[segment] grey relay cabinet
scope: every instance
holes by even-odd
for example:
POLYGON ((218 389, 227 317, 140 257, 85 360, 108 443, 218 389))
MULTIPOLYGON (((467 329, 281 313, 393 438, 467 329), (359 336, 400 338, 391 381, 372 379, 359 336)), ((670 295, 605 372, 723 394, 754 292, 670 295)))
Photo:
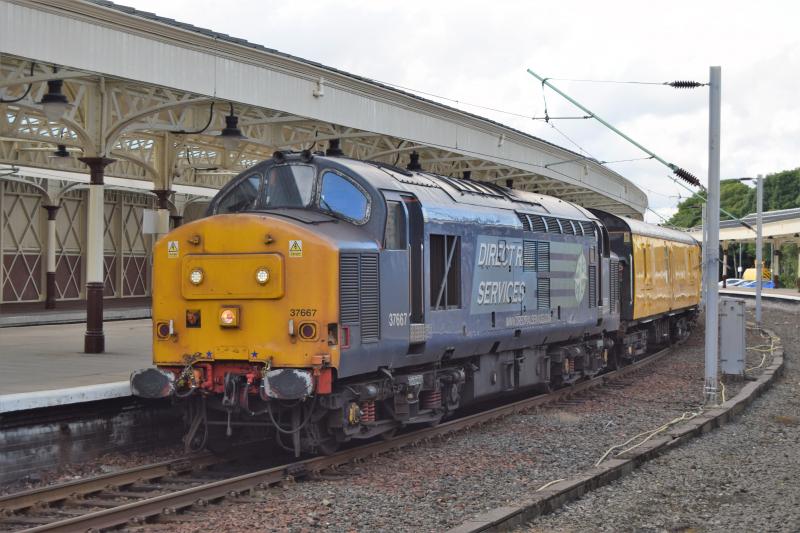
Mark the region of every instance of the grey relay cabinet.
POLYGON ((720 369, 723 374, 730 375, 743 376, 745 369, 745 352, 746 348, 745 335, 746 328, 745 301, 740 299, 728 298, 720 298, 720 369))

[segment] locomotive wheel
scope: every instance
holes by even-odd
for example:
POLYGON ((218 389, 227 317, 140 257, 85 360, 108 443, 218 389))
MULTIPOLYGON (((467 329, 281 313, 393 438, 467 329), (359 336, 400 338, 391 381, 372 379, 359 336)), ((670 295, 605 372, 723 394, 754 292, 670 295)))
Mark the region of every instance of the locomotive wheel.
POLYGON ((396 426, 380 434, 380 437, 384 440, 390 440, 395 437, 398 431, 398 427, 396 426))
POLYGON ((341 444, 334 437, 330 437, 321 441, 317 445, 317 450, 320 454, 328 456, 328 455, 332 455, 338 451, 341 444))
POLYGON ((326 423, 326 418, 324 418, 310 425, 308 429, 308 433, 311 441, 311 447, 318 453, 324 455, 331 455, 337 452, 341 444, 337 439, 335 435, 331 434, 326 423))
POLYGON ((233 439, 228 437, 224 435, 215 435, 209 438, 206 444, 206 448, 216 455, 224 455, 231 450, 233 443, 233 439))

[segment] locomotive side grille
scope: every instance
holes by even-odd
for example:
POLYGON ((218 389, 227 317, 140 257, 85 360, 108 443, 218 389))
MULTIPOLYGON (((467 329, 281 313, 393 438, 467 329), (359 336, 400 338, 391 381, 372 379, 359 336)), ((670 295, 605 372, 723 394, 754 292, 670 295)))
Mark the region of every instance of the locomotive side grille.
POLYGON ((556 218, 552 217, 543 217, 547 227, 547 232, 552 233, 561 233, 560 227, 556 218))
POLYGON ((536 266, 537 272, 550 272, 550 243, 545 241, 538 241, 536 247, 536 266))
POLYGON ((571 221, 562 219, 563 220, 560 220, 562 228, 563 233, 573 235, 575 235, 575 229, 572 224, 571 221))
POLYGON ((370 342, 379 340, 380 328, 380 295, 378 258, 377 254, 361 254, 360 291, 361 333, 362 342, 370 342))
POLYGON ((531 231, 531 222, 528 215, 524 213, 520 213, 518 212, 516 213, 519 219, 522 224, 524 231, 531 231))
POLYGON ((611 312, 616 312, 619 298, 619 268, 618 261, 611 259, 609 267, 610 273, 609 277, 610 289, 610 300, 609 304, 611 312))
POLYGON ((537 281, 537 290, 536 294, 537 298, 537 309, 550 309, 550 278, 539 278, 537 281))
POLYGON ((536 272, 536 241, 525 240, 523 243, 523 272, 536 272))
MULTIPOLYGON (((523 227, 524 231, 542 232, 543 233, 548 231, 548 226, 546 225, 545 218, 551 218, 549 217, 543 217, 538 215, 516 212, 516 214, 523 227)), ((553 231, 552 226, 550 231, 553 231)))
POLYGON ((380 333, 380 295, 378 258, 377 254, 349 254, 343 253, 340 257, 340 320, 343 325, 351 325, 360 326, 362 342, 378 341, 380 333))
POLYGON ((358 325, 360 314, 359 305, 359 254, 341 254, 340 259, 340 320, 342 324, 358 325))
POLYGON ((534 215, 530 215, 532 231, 539 232, 546 232, 547 230, 544 220, 541 216, 534 215))
POLYGON ((597 265, 590 265, 589 268, 588 291, 588 296, 589 300, 588 305, 591 309, 592 308, 597 306, 597 265))
POLYGON ((592 223, 587 221, 581 221, 580 224, 583 230, 583 234, 586 236, 593 236, 594 234, 594 227, 592 223))

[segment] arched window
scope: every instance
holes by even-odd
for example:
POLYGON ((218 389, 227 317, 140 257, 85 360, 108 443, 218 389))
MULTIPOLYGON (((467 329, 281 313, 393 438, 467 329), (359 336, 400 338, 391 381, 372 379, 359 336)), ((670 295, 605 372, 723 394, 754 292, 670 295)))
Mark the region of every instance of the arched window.
POLYGON ((322 177, 319 204, 321 209, 335 213, 351 220, 356 223, 363 223, 367 220, 369 209, 369 202, 367 196, 357 185, 341 175, 331 171, 326 171, 322 177))

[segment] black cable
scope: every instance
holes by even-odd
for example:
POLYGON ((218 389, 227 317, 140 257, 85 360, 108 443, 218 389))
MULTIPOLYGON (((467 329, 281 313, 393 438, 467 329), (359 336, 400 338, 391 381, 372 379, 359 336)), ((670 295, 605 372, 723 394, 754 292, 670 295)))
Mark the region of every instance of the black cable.
POLYGON ((271 402, 267 399, 267 412, 271 421, 276 429, 279 433, 288 434, 293 434, 298 432, 304 427, 305 427, 312 417, 314 408, 316 407, 317 395, 315 395, 308 415, 304 421, 295 429, 291 430, 286 430, 281 427, 274 417, 271 406, 271 402))
MULTIPOLYGON (((0 98, 0 104, 4 104, 15 103, 20 101, 27 97, 32 87, 32 83, 29 83, 24 93, 19 98, 8 100, 0 98)), ((29 77, 32 77, 34 73, 35 64, 33 61, 31 64, 29 77)))
POLYGON ((192 134, 199 134, 207 130, 211 123, 213 119, 213 111, 215 102, 213 100, 210 105, 209 116, 208 120, 206 124, 202 129, 194 131, 189 131, 183 130, 173 131, 170 133, 183 135, 192 134))

